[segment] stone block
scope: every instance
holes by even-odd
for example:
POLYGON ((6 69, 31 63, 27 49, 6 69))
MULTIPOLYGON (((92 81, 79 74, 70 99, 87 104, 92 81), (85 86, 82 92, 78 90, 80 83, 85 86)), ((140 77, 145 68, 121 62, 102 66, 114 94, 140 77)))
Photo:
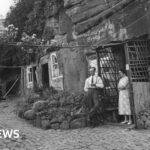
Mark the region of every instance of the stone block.
POLYGON ((20 108, 17 112, 17 116, 21 118, 25 117, 24 116, 24 111, 21 109, 20 108))
POLYGON ((141 120, 144 122, 148 121, 147 120, 147 118, 144 114, 142 117, 141 115, 141 120))
POLYGON ((67 116, 67 121, 70 122, 71 120, 71 116, 67 116))
POLYGON ((49 129, 51 127, 50 122, 49 120, 42 120, 41 123, 42 129, 49 129))
POLYGON ((59 123, 59 122, 58 118, 53 118, 50 122, 51 124, 58 123, 59 123))
POLYGON ((47 104, 47 102, 45 101, 38 101, 34 103, 33 106, 33 111, 36 112, 40 111, 40 110, 44 109, 47 104))
POLYGON ((73 120, 70 125, 71 129, 74 129, 86 127, 86 119, 84 118, 80 118, 73 120))
POLYGON ((144 129, 144 122, 142 120, 138 119, 137 122, 137 128, 140 129, 144 129))
POLYGON ((78 13, 73 15, 72 18, 72 22, 76 24, 76 23, 80 23, 80 22, 88 20, 88 19, 93 17, 94 16, 95 16, 105 10, 108 9, 108 6, 100 5, 98 5, 94 7, 84 11, 85 12, 78 13))
POLYGON ((63 122, 64 119, 65 121, 65 117, 62 113, 62 115, 58 116, 58 120, 59 122, 63 122))
POLYGON ((60 129, 69 129, 69 122, 67 121, 63 121, 60 125, 60 129))
POLYGON ((29 120, 33 120, 35 118, 35 114, 33 110, 29 110, 24 113, 24 118, 29 120))
POLYGON ((36 116, 35 123, 36 128, 37 127, 41 127, 41 117, 40 116, 36 116))
POLYGON ((51 128, 54 129, 59 129, 60 127, 59 123, 53 123, 52 125, 51 123, 51 128))
POLYGON ((58 107, 59 105, 59 101, 56 101, 55 100, 51 101, 48 105, 50 107, 58 107))
POLYGON ((82 0, 64 0, 64 7, 72 7, 74 5, 78 4, 82 2, 82 0))
POLYGON ((150 120, 147 120, 145 123, 145 128, 150 128, 150 120))

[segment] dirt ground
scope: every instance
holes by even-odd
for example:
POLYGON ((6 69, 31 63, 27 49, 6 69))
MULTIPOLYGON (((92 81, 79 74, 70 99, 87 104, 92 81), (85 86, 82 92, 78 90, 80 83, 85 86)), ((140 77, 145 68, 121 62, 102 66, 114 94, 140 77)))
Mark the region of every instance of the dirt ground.
POLYGON ((16 101, 15 99, 7 100, 0 103, 0 129, 15 129, 19 130, 20 138, 16 139, 12 138, 12 139, 7 138, 7 139, 0 138, 0 150, 150 150, 150 130, 130 130, 126 127, 122 126, 107 125, 101 126, 94 128, 86 128, 71 130, 63 130, 65 131, 57 130, 44 130, 34 127, 28 123, 24 120, 17 117, 14 110, 16 101))

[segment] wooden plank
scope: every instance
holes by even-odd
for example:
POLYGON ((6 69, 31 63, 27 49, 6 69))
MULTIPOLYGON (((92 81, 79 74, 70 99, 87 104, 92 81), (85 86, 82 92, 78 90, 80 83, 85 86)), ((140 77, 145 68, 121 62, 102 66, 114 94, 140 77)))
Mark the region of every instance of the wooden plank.
POLYGON ((147 106, 150 106, 150 83, 148 82, 133 82, 134 99, 135 105, 136 114, 137 114, 143 109, 147 106))

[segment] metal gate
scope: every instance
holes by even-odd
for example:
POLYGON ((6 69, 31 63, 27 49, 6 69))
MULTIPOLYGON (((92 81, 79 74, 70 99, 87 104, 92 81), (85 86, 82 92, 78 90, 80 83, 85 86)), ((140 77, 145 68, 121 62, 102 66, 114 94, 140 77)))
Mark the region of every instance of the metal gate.
POLYGON ((128 41, 125 45, 126 61, 126 69, 129 77, 130 83, 130 99, 131 109, 133 116, 134 122, 137 128, 136 110, 138 104, 137 103, 135 107, 135 100, 138 101, 142 99, 140 98, 139 100, 134 96, 140 94, 140 97, 146 93, 140 93, 138 90, 134 91, 134 89, 133 85, 135 85, 136 84, 138 85, 135 86, 142 85, 146 84, 144 83, 149 81, 149 75, 148 71, 149 63, 149 58, 150 54, 149 49, 149 41, 147 40, 130 40, 132 41, 128 41), (144 82, 141 84, 137 84, 138 83, 141 83, 139 82, 144 82))
POLYGON ((118 80, 119 62, 119 57, 117 52, 115 51, 110 47, 109 48, 105 48, 98 51, 99 60, 100 64, 100 68, 99 72, 101 77, 103 81, 105 86, 104 91, 103 97, 105 108, 109 109, 116 108, 117 110, 118 104, 118 92, 117 88, 118 80))
POLYGON ((148 68, 149 62, 149 54, 150 56, 149 48, 149 44, 148 40, 132 40, 134 41, 130 41, 126 44, 126 48, 128 55, 128 61, 129 67, 126 68, 130 68, 130 80, 133 82, 148 82, 149 80, 148 68))

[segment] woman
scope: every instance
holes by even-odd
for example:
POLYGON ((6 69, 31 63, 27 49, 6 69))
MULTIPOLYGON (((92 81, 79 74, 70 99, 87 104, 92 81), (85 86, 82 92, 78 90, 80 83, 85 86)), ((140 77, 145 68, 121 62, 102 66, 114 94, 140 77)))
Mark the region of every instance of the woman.
POLYGON ((119 96, 119 115, 124 115, 124 122, 123 120, 122 124, 126 124, 127 123, 128 125, 132 124, 131 115, 130 101, 129 98, 129 80, 124 69, 120 69, 119 72, 120 79, 118 84, 119 96))

